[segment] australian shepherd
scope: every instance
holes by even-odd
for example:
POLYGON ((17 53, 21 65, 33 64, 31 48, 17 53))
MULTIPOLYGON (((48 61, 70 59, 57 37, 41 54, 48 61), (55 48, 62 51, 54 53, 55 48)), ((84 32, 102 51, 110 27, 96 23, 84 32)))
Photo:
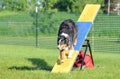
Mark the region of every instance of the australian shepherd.
POLYGON ((63 51, 68 50, 69 51, 68 56, 68 58, 71 58, 74 51, 74 47, 72 46, 76 45, 77 42, 78 28, 74 21, 70 19, 63 21, 60 25, 58 33, 58 41, 57 39, 58 48, 60 52, 60 58, 61 62, 64 62, 64 58, 65 52, 63 51))

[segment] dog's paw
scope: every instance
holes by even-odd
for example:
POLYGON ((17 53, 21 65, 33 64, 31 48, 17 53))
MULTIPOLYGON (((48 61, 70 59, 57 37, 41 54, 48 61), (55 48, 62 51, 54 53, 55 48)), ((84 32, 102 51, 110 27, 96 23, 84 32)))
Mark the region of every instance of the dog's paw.
POLYGON ((61 63, 64 63, 64 60, 60 60, 61 63))
POLYGON ((68 53, 68 58, 72 58, 72 53, 73 55, 74 50, 70 50, 69 55, 68 53))
POLYGON ((68 56, 69 59, 73 57, 69 55, 68 56))

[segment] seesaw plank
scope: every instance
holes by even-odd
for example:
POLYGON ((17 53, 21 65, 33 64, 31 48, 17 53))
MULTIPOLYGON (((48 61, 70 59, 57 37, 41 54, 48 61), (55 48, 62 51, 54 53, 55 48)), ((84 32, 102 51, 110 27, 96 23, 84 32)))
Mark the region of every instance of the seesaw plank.
POLYGON ((100 5, 98 4, 87 4, 84 9, 81 15, 78 20, 80 22, 92 22, 92 24, 94 20, 100 7, 100 5))
POLYGON ((90 29, 92 26, 92 22, 77 22, 76 24, 78 27, 78 32, 77 43, 74 47, 75 50, 80 51, 81 48, 84 42, 84 41, 86 38, 90 29))
POLYGON ((78 51, 74 51, 73 56, 72 54, 72 58, 68 59, 66 55, 65 60, 65 62, 60 64, 59 65, 58 61, 56 62, 51 72, 54 73, 66 73, 70 72, 72 68, 78 54, 78 51))

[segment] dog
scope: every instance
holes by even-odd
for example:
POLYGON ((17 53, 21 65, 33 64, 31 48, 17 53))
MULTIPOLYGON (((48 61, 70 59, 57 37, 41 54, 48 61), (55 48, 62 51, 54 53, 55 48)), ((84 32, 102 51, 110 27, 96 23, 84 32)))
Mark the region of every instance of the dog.
POLYGON ((58 48, 60 52, 60 58, 61 62, 64 62, 64 58, 65 52, 63 51, 68 50, 69 51, 68 58, 71 58, 74 51, 74 45, 76 45, 77 41, 78 31, 78 27, 73 20, 69 19, 68 20, 64 20, 60 25, 58 32, 58 37, 57 42, 58 48))

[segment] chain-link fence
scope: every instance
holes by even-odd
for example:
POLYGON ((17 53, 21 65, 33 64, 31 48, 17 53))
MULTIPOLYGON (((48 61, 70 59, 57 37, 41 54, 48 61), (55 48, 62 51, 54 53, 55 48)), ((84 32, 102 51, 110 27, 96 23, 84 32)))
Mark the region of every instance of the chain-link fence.
MULTIPOLYGON (((119 54, 120 48, 120 16, 114 15, 98 15, 96 18, 94 23, 89 33, 88 38, 90 39, 92 50, 95 52, 118 52, 119 54)), ((35 28, 34 23, 35 19, 28 16, 28 14, 27 14, 24 16, 23 16, 16 14, 16 16, 14 16, 14 20, 11 16, 0 18, 0 44, 13 45, 22 45, 35 46, 36 41, 35 36, 35 28)), ((54 34, 54 36, 49 36, 49 33, 47 36, 43 34, 39 34, 39 38, 38 43, 39 41, 39 47, 46 48, 52 48, 56 49, 57 45, 56 43, 57 41, 57 34, 54 34)), ((55 31, 57 31, 56 29, 55 31)), ((58 29, 58 26, 57 27, 58 29)))
POLYGON ((93 50, 97 52, 111 52, 109 53, 118 52, 119 54, 120 50, 120 16, 113 15, 107 16, 109 15, 98 15, 95 21, 91 30, 91 35, 92 35, 91 37, 93 50))

